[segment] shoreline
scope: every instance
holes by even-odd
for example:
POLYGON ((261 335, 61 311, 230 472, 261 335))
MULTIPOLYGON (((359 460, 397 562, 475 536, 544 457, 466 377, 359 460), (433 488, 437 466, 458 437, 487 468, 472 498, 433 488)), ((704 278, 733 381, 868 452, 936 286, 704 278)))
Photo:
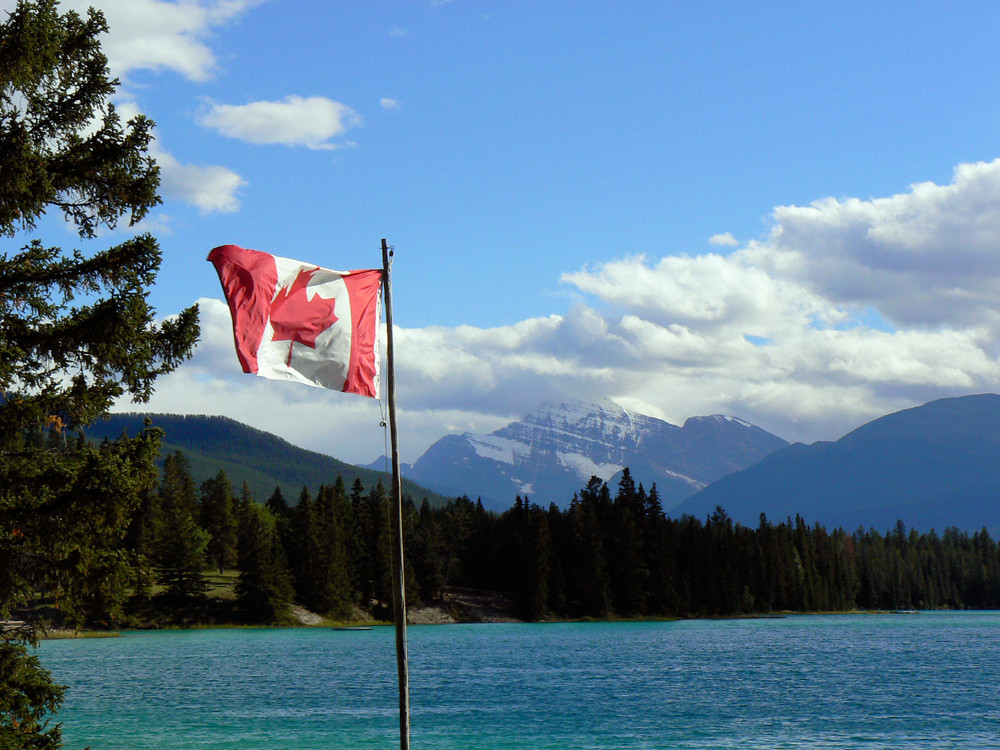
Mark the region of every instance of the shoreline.
MULTIPOLYGON (((439 607, 420 607, 408 612, 407 626, 467 624, 487 625, 492 624, 598 624, 697 621, 784 619, 791 617, 888 615, 920 615, 922 610, 866 610, 798 612, 794 611, 718 616, 665 616, 552 619, 529 621, 500 616, 489 619, 458 619, 439 607)), ((284 624, 207 623, 186 625, 170 625, 150 627, 129 627, 112 630, 72 630, 51 628, 39 640, 63 640, 120 637, 121 633, 172 630, 255 629, 325 628, 336 630, 364 630, 394 627, 391 621, 369 619, 349 620, 335 620, 326 618, 299 607, 295 607, 303 613, 303 618, 284 624)), ((973 610, 925 610, 929 612, 957 612, 973 610)), ((976 610, 988 612, 998 610, 976 610)))

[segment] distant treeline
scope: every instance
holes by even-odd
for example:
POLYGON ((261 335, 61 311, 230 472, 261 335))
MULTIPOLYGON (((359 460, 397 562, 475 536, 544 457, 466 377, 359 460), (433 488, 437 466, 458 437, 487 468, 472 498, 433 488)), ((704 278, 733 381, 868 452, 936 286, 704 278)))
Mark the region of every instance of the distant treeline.
POLYGON ((997 608, 1000 604, 1000 552, 985 529, 972 535, 951 527, 940 535, 907 530, 901 521, 884 535, 876 530, 831 531, 798 518, 773 523, 762 517, 756 529, 735 524, 720 507, 705 521, 688 515, 675 519, 665 516, 654 484, 648 491, 636 486, 626 468, 613 498, 607 485, 595 476, 565 509, 540 507, 518 497, 511 509, 496 517, 464 498, 439 511, 422 508, 412 521, 409 554, 422 577, 422 594, 431 596, 438 585, 456 584, 511 592, 524 619, 556 617, 716 616, 783 611, 842 611, 865 609, 997 608))
MULTIPOLYGON (((830 531, 799 518, 773 522, 762 517, 756 529, 734 524, 721 508, 706 519, 666 516, 655 487, 636 486, 626 468, 613 497, 606 483, 595 477, 563 508, 543 508, 519 496, 505 513, 492 512, 463 496, 438 509, 404 500, 407 598, 410 605, 433 604, 452 586, 504 592, 512 598, 522 619, 669 616, 719 616, 780 611, 843 611, 861 609, 997 608, 1000 604, 1000 552, 985 529, 972 535, 950 527, 941 533, 908 531, 901 521, 891 530, 830 531)), ((204 567, 239 568, 237 592, 243 616, 252 621, 280 620, 290 601, 333 617, 350 618, 358 608, 382 617, 391 617, 390 500, 381 484, 366 492, 358 480, 348 489, 340 478, 313 493, 305 488, 292 506, 278 489, 261 505, 245 489, 237 496, 223 472, 195 489, 181 452, 167 458, 161 485, 134 517, 126 546, 136 563, 135 591, 146 597, 156 582, 160 595, 181 600, 204 596, 204 567)))

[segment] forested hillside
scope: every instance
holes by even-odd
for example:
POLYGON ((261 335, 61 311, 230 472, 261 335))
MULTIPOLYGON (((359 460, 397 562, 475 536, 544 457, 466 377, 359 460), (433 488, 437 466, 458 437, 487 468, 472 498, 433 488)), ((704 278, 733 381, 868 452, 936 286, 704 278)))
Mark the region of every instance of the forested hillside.
POLYGON ((674 512, 706 516, 718 505, 724 506, 733 518, 745 524, 754 524, 762 511, 773 518, 798 514, 831 527, 855 528, 859 525, 887 528, 899 518, 920 529, 956 527, 972 532, 985 526, 994 534, 1000 533, 1000 505, 996 502, 1000 483, 1000 394, 980 394, 938 400, 883 416, 857 428, 835 442, 818 442, 811 445, 796 444, 770 454, 757 464, 719 479, 675 508, 674 512))
MULTIPOLYGON (((254 496, 266 499, 278 485, 289 497, 296 498, 303 486, 316 488, 325 483, 330 483, 339 475, 350 485, 358 478, 365 488, 372 488, 382 479, 387 486, 391 480, 386 473, 351 465, 332 457, 299 448, 276 436, 225 417, 135 413, 131 414, 111 414, 86 429, 87 437, 99 441, 106 437, 114 441, 124 433, 133 436, 139 433, 146 418, 165 432, 158 463, 162 467, 164 457, 178 450, 185 454, 193 480, 198 484, 224 471, 234 486, 241 487, 245 481, 254 496)), ((402 479, 403 492, 419 501, 426 497, 432 505, 441 505, 448 499, 407 479, 402 479)))

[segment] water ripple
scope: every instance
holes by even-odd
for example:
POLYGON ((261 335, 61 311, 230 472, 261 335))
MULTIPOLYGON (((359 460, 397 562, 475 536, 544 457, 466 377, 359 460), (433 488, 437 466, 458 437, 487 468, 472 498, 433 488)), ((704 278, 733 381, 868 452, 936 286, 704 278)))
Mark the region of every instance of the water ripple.
MULTIPOLYGON (((1000 659, 1000 613, 924 613, 918 616, 887 615, 806 617, 766 620, 412 627, 409 631, 413 747, 446 750, 663 748, 673 750, 785 748, 962 748, 984 748, 1000 746, 1000 703, 993 678, 1000 659)), ((118 639, 45 642, 41 659, 70 690, 61 719, 68 747, 217 750, 235 748, 368 750, 398 745, 394 642, 391 627, 362 632, 342 632, 319 629, 194 631, 127 634, 118 639)))

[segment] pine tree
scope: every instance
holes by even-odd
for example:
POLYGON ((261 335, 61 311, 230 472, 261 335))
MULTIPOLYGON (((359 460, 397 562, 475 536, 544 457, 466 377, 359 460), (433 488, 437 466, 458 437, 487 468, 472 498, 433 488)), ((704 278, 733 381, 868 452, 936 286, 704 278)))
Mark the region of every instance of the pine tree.
POLYGON ((154 491, 146 489, 142 494, 140 502, 129 523, 124 545, 131 555, 133 596, 145 600, 151 595, 153 580, 152 564, 155 557, 155 547, 158 530, 158 500, 154 491))
POLYGON ((162 503, 184 510, 195 519, 199 518, 198 498, 194 481, 191 475, 189 459, 178 449, 164 458, 162 476, 158 490, 158 494, 162 503))
POLYGON ((62 747, 60 724, 50 725, 47 715, 56 711, 62 702, 65 688, 54 683, 48 672, 41 667, 35 654, 30 652, 28 646, 37 646, 34 636, 16 634, 11 637, 0 635, 0 718, 0 748, 46 750, 62 747))
MULTIPOLYGON (((145 489, 153 485, 159 434, 150 429, 99 448, 63 438, 64 430, 74 431, 105 414, 118 396, 147 401, 157 376, 174 368, 187 357, 198 335, 196 308, 160 324, 146 298, 161 257, 155 238, 142 234, 102 251, 65 251, 29 237, 19 249, 0 252, 0 617, 38 590, 55 591, 72 612, 83 618, 97 569, 106 581, 119 581, 130 563, 119 547, 127 524, 145 489), (49 446, 37 442, 40 435, 53 438, 49 446)), ((108 29, 100 12, 59 14, 54 0, 21 0, 0 27, 0 234, 9 237, 32 231, 45 212, 55 208, 85 239, 95 239, 101 229, 114 229, 123 216, 133 225, 157 203, 158 170, 147 152, 153 123, 140 116, 124 124, 109 102, 118 82, 110 78, 99 40, 108 29)), ((58 707, 60 695, 25 647, 35 637, 28 632, 0 641, 0 659, 34 687, 28 694, 5 691, 0 696, 0 737, 5 747, 58 747, 58 728, 46 726, 40 716, 58 707)))
POLYGON ((316 558, 313 562, 315 570, 315 589, 311 592, 312 606, 316 611, 334 616, 347 616, 353 599, 346 547, 346 530, 348 505, 342 478, 339 474, 333 486, 322 486, 318 493, 315 507, 317 536, 316 558))
POLYGON ((210 536, 207 548, 208 558, 218 569, 221 575, 227 567, 232 567, 236 557, 236 540, 237 522, 235 508, 236 500, 233 494, 231 483, 223 470, 216 477, 206 480, 201 487, 200 523, 210 536))
POLYGON ((551 540, 547 513, 536 505, 530 505, 527 509, 527 533, 528 553, 524 562, 525 577, 519 592, 519 608, 523 618, 531 620, 539 620, 548 614, 549 593, 552 555, 551 540))
POLYGON ((363 548, 361 569, 363 574, 361 592, 363 606, 374 604, 382 609, 391 608, 392 600, 391 531, 389 520, 390 506, 388 496, 380 480, 376 486, 372 488, 364 498, 359 516, 361 523, 363 548))
POLYGON ((203 595, 207 588, 204 569, 209 535, 199 526, 188 509, 182 505, 171 505, 168 499, 161 498, 161 517, 160 532, 157 540, 155 566, 157 582, 164 587, 163 596, 169 600, 187 602, 203 595))
POLYGON ((197 500, 187 458, 181 451, 175 451, 164 459, 163 476, 156 497, 157 532, 155 542, 154 563, 156 581, 164 588, 163 595, 168 599, 180 602, 188 602, 202 595, 207 588, 205 573, 209 535, 197 522, 197 500))
POLYGON ((360 479, 356 477, 352 485, 347 501, 350 511, 351 525, 350 532, 345 539, 345 551, 347 556, 352 588, 357 598, 364 598, 364 581, 366 577, 364 570, 366 564, 365 553, 365 535, 366 519, 363 512, 365 497, 364 487, 360 479))
POLYGON ((569 511, 570 543, 574 560, 572 572, 568 574, 568 597, 575 616, 603 617, 611 611, 611 594, 606 562, 602 518, 610 503, 606 485, 595 476, 579 496, 574 496, 569 511))
POLYGON ((237 545, 240 569, 235 589, 237 604, 249 621, 254 622, 279 623, 286 619, 293 594, 291 583, 277 531, 273 514, 265 507, 252 502, 241 507, 237 545))
POLYGON ((282 493, 280 486, 276 486, 271 496, 267 501, 265 505, 270 510, 277 520, 287 518, 290 513, 290 508, 282 493))
POLYGON ((677 572, 669 537, 669 526, 665 517, 656 485, 654 482, 645 497, 643 536, 644 567, 649 571, 647 611, 653 614, 666 615, 678 612, 676 585, 677 572))
POLYGON ((432 510, 426 498, 422 502, 415 524, 415 535, 416 541, 414 554, 407 557, 407 564, 413 569, 417 579, 421 599, 428 602, 440 602, 445 582, 445 560, 442 551, 442 543, 437 518, 439 514, 432 510))
POLYGON ((610 532, 610 542, 607 546, 609 575, 614 606, 618 614, 633 615, 646 613, 646 584, 650 571, 645 567, 644 542, 642 531, 645 509, 645 497, 639 494, 629 469, 625 466, 619 483, 618 492, 614 501, 614 510, 610 532))
POLYGON ((313 598, 314 592, 320 587, 317 579, 318 533, 314 503, 308 488, 303 487, 298 504, 293 508, 288 537, 287 558, 294 586, 295 600, 307 607, 314 606, 313 598))

